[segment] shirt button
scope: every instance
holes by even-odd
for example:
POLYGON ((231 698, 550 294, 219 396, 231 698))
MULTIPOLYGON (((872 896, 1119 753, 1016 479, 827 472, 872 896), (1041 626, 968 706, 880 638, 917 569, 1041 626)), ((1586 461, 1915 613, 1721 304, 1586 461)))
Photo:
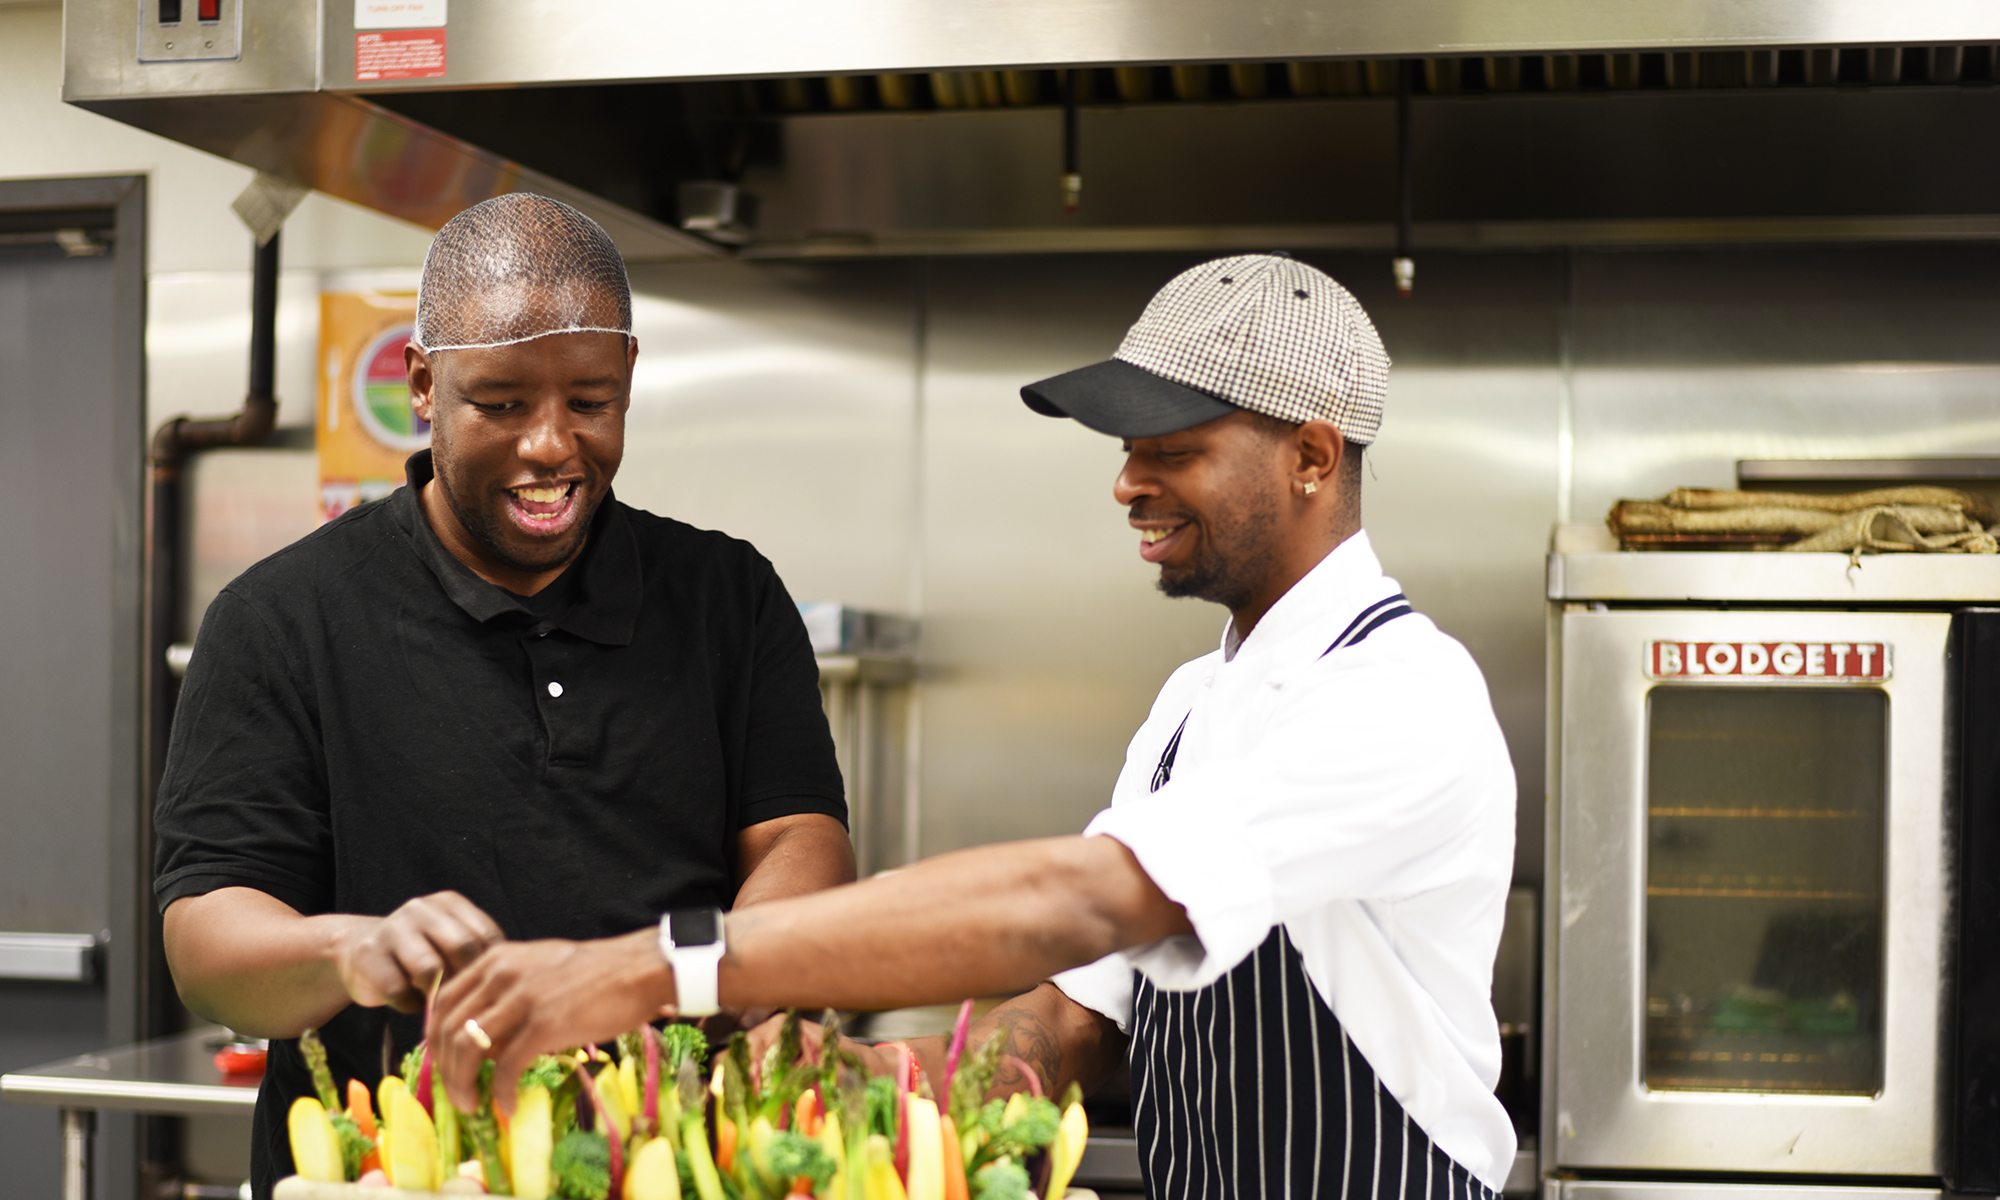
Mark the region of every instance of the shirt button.
POLYGON ((563 686, 558 682, 551 681, 547 686, 547 692, 553 698, 562 696, 564 692, 563 686))

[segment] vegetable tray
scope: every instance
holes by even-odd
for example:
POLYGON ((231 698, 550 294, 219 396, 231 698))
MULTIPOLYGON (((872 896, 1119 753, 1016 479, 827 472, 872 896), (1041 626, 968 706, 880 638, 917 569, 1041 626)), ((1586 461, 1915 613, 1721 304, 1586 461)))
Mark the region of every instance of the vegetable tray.
MULTIPOLYGON (((292 1176, 279 1181, 274 1191, 274 1200, 433 1200, 442 1193, 412 1191, 390 1187, 366 1187, 354 1182, 325 1182, 308 1180, 298 1176, 292 1176)), ((1065 1190, 1065 1200, 1101 1200, 1094 1191, 1072 1187, 1065 1190)))

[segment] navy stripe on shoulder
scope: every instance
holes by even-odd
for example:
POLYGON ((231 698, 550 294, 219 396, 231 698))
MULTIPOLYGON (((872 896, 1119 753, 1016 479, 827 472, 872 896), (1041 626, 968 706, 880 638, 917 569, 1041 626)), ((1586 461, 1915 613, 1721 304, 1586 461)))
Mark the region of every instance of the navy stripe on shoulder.
POLYGON ((1415 612, 1403 594, 1398 593, 1364 608, 1322 654, 1322 658, 1335 650, 1358 644, 1374 631, 1390 621, 1415 612))

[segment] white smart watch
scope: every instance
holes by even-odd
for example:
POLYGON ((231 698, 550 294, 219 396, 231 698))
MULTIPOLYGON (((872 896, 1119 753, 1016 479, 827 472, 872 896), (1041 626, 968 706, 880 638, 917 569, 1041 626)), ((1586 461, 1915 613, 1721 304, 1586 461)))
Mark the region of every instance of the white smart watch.
POLYGON ((662 916, 659 929, 659 942, 662 954, 673 970, 677 992, 676 1012, 681 1016, 698 1017, 711 1015, 719 1011, 718 994, 719 964, 725 953, 724 912, 718 908, 674 910, 662 916))

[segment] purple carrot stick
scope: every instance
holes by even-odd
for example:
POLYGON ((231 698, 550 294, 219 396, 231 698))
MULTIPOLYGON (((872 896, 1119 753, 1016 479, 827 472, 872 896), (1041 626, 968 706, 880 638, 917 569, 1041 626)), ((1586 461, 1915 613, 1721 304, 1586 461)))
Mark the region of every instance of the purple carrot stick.
POLYGON ((643 1114, 649 1131, 657 1131, 659 1126, 659 1100, 660 1044, 657 1032, 649 1022, 641 1028, 646 1062, 643 1097, 643 1114))
MULTIPOLYGON (((435 1116, 433 1100, 433 1068, 431 1050, 428 1037, 423 1043, 423 1051, 414 1095, 427 1114, 435 1116)), ((425 1028, 429 1029, 432 1021, 436 999, 442 980, 443 971, 441 968, 428 988, 425 1003, 425 1028)))
POLYGON ((1041 1098, 1045 1096, 1042 1083, 1033 1067, 1024 1060, 1012 1054, 1004 1055, 1003 1061, 1011 1065, 1025 1076, 1028 1081, 1031 1093, 1034 1097, 1041 1098))
POLYGON ((974 1003, 969 997, 961 1005, 945 1060, 942 1084, 942 1098, 949 1109, 952 1080, 966 1044, 974 1003))
POLYGON ((583 1081, 582 1094, 587 1097, 607 1142, 609 1154, 609 1196, 620 1196, 624 1164, 624 1140, 614 1121, 610 1119, 596 1079, 580 1064, 577 1071, 583 1081))

